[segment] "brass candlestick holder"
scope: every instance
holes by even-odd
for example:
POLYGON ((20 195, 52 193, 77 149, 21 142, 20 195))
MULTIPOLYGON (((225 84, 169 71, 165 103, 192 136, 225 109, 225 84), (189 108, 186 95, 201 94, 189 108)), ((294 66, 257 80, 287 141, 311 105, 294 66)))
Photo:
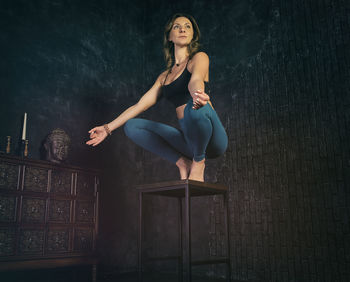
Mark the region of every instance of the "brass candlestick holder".
POLYGON ((24 157, 28 157, 28 140, 25 140, 24 155, 24 157))
POLYGON ((9 154, 10 154, 11 150, 11 136, 7 136, 7 140, 6 153, 9 154))
POLYGON ((24 152, 25 152, 26 142, 28 140, 25 140, 21 139, 19 143, 18 152, 18 156, 23 157, 25 157, 24 152))

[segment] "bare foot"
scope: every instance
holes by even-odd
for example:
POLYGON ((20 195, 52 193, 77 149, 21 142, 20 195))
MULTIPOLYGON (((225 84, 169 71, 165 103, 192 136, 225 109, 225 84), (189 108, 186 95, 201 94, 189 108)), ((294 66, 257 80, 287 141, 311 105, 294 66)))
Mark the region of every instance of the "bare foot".
POLYGON ((182 157, 176 162, 177 167, 179 168, 180 176, 182 180, 187 179, 189 175, 192 163, 192 161, 186 158, 182 157))
POLYGON ((198 162, 194 161, 192 163, 191 169, 189 177, 190 180, 194 180, 204 182, 204 177, 205 163, 205 159, 202 159, 204 160, 198 162))

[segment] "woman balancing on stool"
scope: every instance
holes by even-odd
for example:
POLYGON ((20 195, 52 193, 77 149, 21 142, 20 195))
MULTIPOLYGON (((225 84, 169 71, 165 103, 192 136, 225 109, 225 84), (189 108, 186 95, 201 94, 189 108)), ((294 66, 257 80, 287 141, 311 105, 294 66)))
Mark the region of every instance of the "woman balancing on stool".
POLYGON ((102 142, 111 132, 125 124, 124 129, 127 136, 140 146, 175 164, 179 169, 181 179, 189 179, 199 181, 204 181, 205 159, 218 157, 225 152, 228 141, 225 130, 213 108, 206 90, 209 77, 209 59, 206 53, 198 51, 200 32, 197 24, 192 16, 181 14, 175 14, 170 20, 166 26, 164 34, 164 50, 167 69, 159 75, 153 86, 145 93, 137 103, 126 110, 110 123, 90 129, 90 140, 85 143, 95 146, 102 142), (181 130, 164 124, 135 117, 155 104, 162 97, 167 99, 176 107, 176 112, 181 130))

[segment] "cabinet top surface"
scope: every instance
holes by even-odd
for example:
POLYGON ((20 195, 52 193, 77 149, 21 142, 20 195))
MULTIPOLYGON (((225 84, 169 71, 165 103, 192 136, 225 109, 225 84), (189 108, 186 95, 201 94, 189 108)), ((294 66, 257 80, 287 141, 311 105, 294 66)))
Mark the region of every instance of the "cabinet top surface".
POLYGON ((84 167, 80 167, 64 163, 65 164, 58 164, 44 160, 41 160, 26 158, 0 153, 0 160, 11 162, 18 164, 27 165, 37 165, 48 168, 65 169, 79 170, 92 172, 95 173, 99 173, 100 171, 96 169, 93 169, 84 167))
POLYGON ((158 182, 158 183, 138 185, 136 188, 139 192, 149 193, 155 192, 155 193, 159 192, 158 194, 178 196, 183 196, 183 191, 187 186, 194 194, 203 195, 214 194, 218 194, 225 193, 228 189, 228 187, 222 184, 214 183, 202 182, 191 180, 175 180, 177 181, 158 182), (176 192, 176 190, 181 190, 180 192, 176 192))

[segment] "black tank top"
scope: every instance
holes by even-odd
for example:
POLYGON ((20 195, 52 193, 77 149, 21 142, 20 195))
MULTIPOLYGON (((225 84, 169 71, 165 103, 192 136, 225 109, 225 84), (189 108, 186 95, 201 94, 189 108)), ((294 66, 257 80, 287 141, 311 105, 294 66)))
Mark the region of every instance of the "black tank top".
MULTIPOLYGON (((178 107, 182 105, 187 103, 191 98, 190 92, 189 92, 188 88, 188 84, 191 78, 191 73, 187 70, 187 66, 188 62, 187 63, 184 70, 180 76, 172 82, 170 84, 166 85, 164 84, 170 72, 170 70, 167 74, 161 89, 161 98, 164 98, 168 100, 176 107, 178 107)), ((208 82, 205 82, 205 92, 210 95, 208 82)))

